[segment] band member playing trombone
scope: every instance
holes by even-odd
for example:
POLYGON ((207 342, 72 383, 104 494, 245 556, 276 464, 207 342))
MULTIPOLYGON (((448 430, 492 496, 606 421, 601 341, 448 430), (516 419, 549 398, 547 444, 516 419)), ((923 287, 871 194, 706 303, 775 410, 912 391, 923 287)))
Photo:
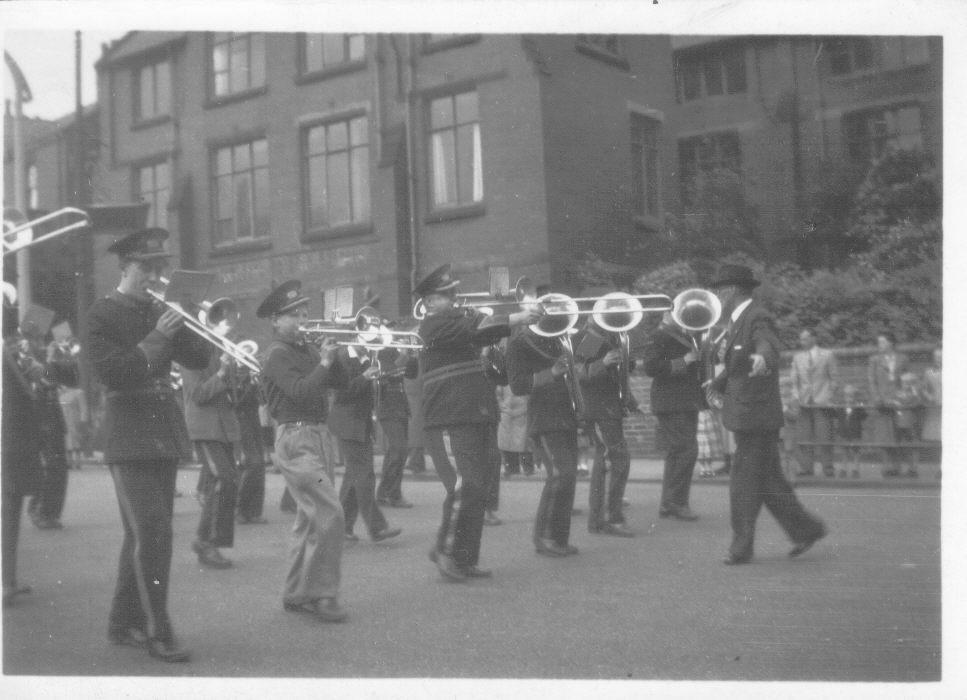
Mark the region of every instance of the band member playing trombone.
POLYGON ((545 451, 547 476, 540 500, 534 526, 534 542, 537 554, 559 558, 578 553, 577 547, 569 543, 571 519, 577 475, 579 415, 583 414, 583 402, 580 385, 574 371, 574 358, 570 356, 569 342, 563 338, 540 335, 530 328, 514 335, 508 345, 506 360, 509 383, 514 395, 529 395, 528 432, 545 451))
MULTIPOLYGON (((458 280, 452 278, 450 264, 436 269, 416 286, 413 293, 422 298, 427 310, 419 330, 424 346, 421 359, 423 372, 423 408, 426 430, 445 429, 448 433, 460 480, 453 492, 448 492, 443 507, 443 518, 436 545, 430 555, 444 577, 453 581, 463 581, 470 577, 488 577, 492 572, 477 567, 490 469, 487 450, 491 434, 498 419, 495 393, 480 356, 480 349, 510 334, 511 326, 533 322, 539 315, 537 311, 519 311, 506 315, 487 316, 475 310, 456 308, 458 280)), ((409 370, 415 376, 415 363, 409 370)))
POLYGON ((630 469, 630 457, 623 430, 623 419, 626 411, 637 409, 637 404, 628 387, 627 376, 633 368, 633 360, 627 356, 616 334, 607 332, 596 323, 593 316, 589 316, 585 328, 574 337, 575 357, 587 410, 587 422, 595 447, 595 454, 590 476, 588 528, 590 533, 630 537, 634 534, 626 525, 622 503, 630 469), (609 467, 606 471, 606 459, 609 467))
POLYGON ((237 492, 237 469, 235 450, 240 438, 240 427, 234 411, 233 360, 227 353, 213 354, 209 366, 202 370, 182 369, 182 383, 187 429, 206 477, 203 481, 202 511, 192 547, 202 565, 220 569, 232 567, 232 562, 223 556, 218 548, 233 546, 235 504, 237 492))
POLYGON ((378 359, 381 367, 385 370, 381 379, 375 413, 381 427, 385 441, 385 449, 381 471, 381 477, 376 491, 378 503, 395 508, 409 508, 413 505, 404 499, 402 492, 403 472, 407 457, 408 424, 410 415, 408 399, 404 391, 404 380, 403 371, 411 359, 410 349, 384 348, 378 352, 378 359))
POLYGON ((390 527, 376 501, 373 446, 374 436, 374 384, 379 381, 380 368, 361 346, 348 345, 337 350, 335 362, 346 380, 345 385, 335 391, 329 417, 329 429, 338 440, 345 464, 345 474, 339 493, 345 519, 345 533, 347 540, 356 540, 353 529, 357 514, 361 515, 371 539, 376 542, 398 536, 402 529, 390 527))
POLYGON ((271 319, 275 338, 267 350, 261 376, 262 385, 270 413, 277 425, 274 458, 297 505, 297 510, 291 537, 288 572, 283 593, 283 608, 288 611, 309 614, 324 622, 342 622, 349 616, 338 600, 344 532, 344 513, 334 486, 333 464, 327 459, 324 445, 330 388, 343 386, 345 382, 334 362, 336 346, 332 338, 324 338, 319 349, 306 341, 299 327, 307 320, 309 299, 301 293, 301 282, 291 279, 273 290, 263 301, 255 313, 259 318, 271 319))
POLYGON ((167 612, 167 595, 172 546, 172 511, 178 462, 187 444, 183 415, 169 380, 172 359, 188 370, 207 367, 212 347, 205 339, 183 327, 184 315, 170 307, 162 312, 147 291, 158 282, 169 256, 164 246, 168 231, 154 228, 137 231, 115 242, 108 250, 120 258, 121 279, 115 292, 94 302, 88 313, 86 347, 93 374, 106 388, 105 436, 107 441, 104 456, 113 477, 125 532, 107 636, 112 643, 146 648, 151 655, 167 662, 188 661, 189 653, 177 644, 167 612))

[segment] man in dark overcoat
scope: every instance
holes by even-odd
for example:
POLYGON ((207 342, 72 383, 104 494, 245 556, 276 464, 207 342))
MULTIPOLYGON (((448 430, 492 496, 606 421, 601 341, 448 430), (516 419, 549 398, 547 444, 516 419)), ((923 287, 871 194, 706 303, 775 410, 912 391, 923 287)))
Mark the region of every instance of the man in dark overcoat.
POLYGON ((724 350, 724 370, 713 381, 712 388, 723 395, 723 424, 735 434, 736 450, 730 481, 730 499, 733 539, 724 563, 728 565, 744 564, 752 560, 755 525, 760 508, 764 503, 794 544, 788 556, 797 557, 827 534, 823 522, 804 509, 782 471, 779 450, 779 430, 784 425, 779 385, 780 346, 773 317, 751 296, 758 283, 749 267, 725 263, 712 284, 722 303, 723 315, 730 320, 724 350))
POLYGON ((115 242, 108 250, 120 258, 121 278, 117 289, 94 303, 88 313, 86 346, 94 377, 105 386, 104 457, 113 478, 125 532, 116 586, 109 619, 108 637, 112 643, 146 648, 152 656, 168 662, 187 661, 190 653, 176 643, 166 605, 172 548, 172 514, 178 463, 185 455, 187 440, 184 417, 170 380, 172 360, 189 369, 203 369, 208 363, 213 346, 184 326, 184 317, 170 307, 163 311, 147 291, 158 284, 169 257, 164 245, 169 233, 156 227, 135 232, 115 242))

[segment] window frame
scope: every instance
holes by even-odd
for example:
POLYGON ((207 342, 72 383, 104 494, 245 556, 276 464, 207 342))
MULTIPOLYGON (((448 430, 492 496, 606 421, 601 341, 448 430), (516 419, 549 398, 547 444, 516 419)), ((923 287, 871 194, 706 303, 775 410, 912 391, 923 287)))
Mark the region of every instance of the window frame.
POLYGON ((860 74, 874 72, 877 64, 876 53, 876 46, 873 37, 869 36, 831 36, 822 40, 827 48, 827 55, 825 63, 827 74, 834 78, 842 78, 854 76, 860 74), (849 62, 848 70, 834 70, 833 62, 835 55, 830 47, 831 42, 838 43, 849 62), (865 44, 865 52, 868 57, 866 65, 860 65, 857 60, 859 46, 865 44))
POLYGON ((156 55, 150 58, 139 62, 131 68, 132 92, 132 128, 140 128, 151 126, 169 121, 172 117, 174 109, 174 67, 172 57, 168 54, 163 55, 156 55), (154 99, 155 105, 158 101, 157 88, 157 68, 162 65, 166 65, 168 73, 168 103, 165 112, 157 112, 147 117, 141 112, 143 89, 141 78, 142 71, 148 68, 152 69, 152 84, 155 92, 154 99))
POLYGON ((677 141, 679 175, 680 199, 683 206, 688 206, 693 203, 690 191, 700 176, 707 175, 720 169, 731 171, 742 177, 742 141, 740 131, 733 129, 728 129, 681 137, 677 141), (702 146, 714 146, 716 153, 712 167, 702 168, 702 146), (735 152, 735 160, 734 167, 730 167, 726 160, 725 151, 722 146, 726 139, 734 140, 735 152), (694 144, 693 148, 695 167, 692 174, 686 166, 683 152, 684 146, 694 144))
POLYGON ((713 98, 729 98, 735 96, 748 94, 749 89, 746 47, 741 43, 728 43, 680 51, 674 55, 674 63, 676 102, 680 104, 713 98), (687 98, 685 84, 686 68, 694 67, 697 83, 695 96, 687 98), (710 92, 708 87, 709 77, 713 71, 720 88, 719 92, 710 92), (730 76, 729 68, 730 58, 736 58, 740 59, 731 65, 741 66, 741 75, 730 76), (730 88, 730 83, 738 81, 741 77, 741 87, 730 88))
POLYGON ((479 87, 475 82, 449 86, 449 89, 429 92, 424 95, 423 115, 424 123, 425 154, 426 200, 427 212, 425 218, 425 223, 434 223, 449 220, 484 215, 486 207, 486 188, 484 183, 483 144, 483 128, 479 87), (467 202, 460 202, 460 184, 458 178, 455 183, 457 202, 450 204, 437 204, 435 200, 433 162, 434 158, 433 135, 443 129, 434 130, 432 122, 433 103, 438 100, 445 99, 451 100, 453 109, 453 124, 447 128, 454 133, 454 153, 455 177, 459 175, 459 167, 456 133, 459 126, 456 115, 456 101, 459 95, 475 93, 477 102, 477 115, 476 122, 466 122, 477 124, 477 139, 480 145, 478 158, 480 166, 481 197, 467 202))
POLYGON ((145 225, 149 227, 157 226, 168 229, 170 205, 174 194, 173 172, 172 161, 168 156, 153 156, 153 157, 130 163, 132 175, 131 179, 132 201, 137 202, 149 202, 149 208, 146 216, 145 225), (141 172, 148 168, 155 169, 161 166, 167 167, 168 185, 167 189, 168 195, 164 208, 164 221, 158 221, 157 216, 158 210, 157 193, 162 190, 157 189, 157 171, 152 173, 153 188, 151 192, 152 197, 151 201, 143 199, 141 187, 141 172), (155 215, 154 221, 151 220, 153 211, 155 215))
POLYGON ((310 36, 321 36, 326 33, 314 33, 302 32, 297 35, 296 42, 296 62, 297 68, 296 83, 301 84, 329 78, 366 69, 368 62, 369 35, 362 33, 337 33, 344 38, 344 48, 347 56, 346 60, 316 69, 309 69, 307 59, 307 41, 310 36), (354 36, 361 37, 363 42, 362 57, 357 59, 349 59, 349 43, 354 36))
POLYGON ((477 33, 471 34, 454 34, 444 35, 446 38, 432 39, 434 34, 425 33, 421 35, 421 41, 420 52, 423 54, 430 54, 475 43, 481 40, 482 34, 477 33))
POLYGON ((230 140, 213 141, 208 144, 209 174, 210 226, 211 232, 209 250, 211 255, 242 250, 270 248, 272 240, 271 192, 269 142, 264 131, 245 133, 230 140), (226 176, 218 172, 218 158, 220 151, 230 150, 231 164, 230 176, 232 188, 231 216, 233 236, 230 240, 220 241, 220 222, 226 220, 219 217, 219 179, 226 176), (236 198, 235 179, 238 173, 251 172, 249 186, 250 213, 252 233, 250 237, 238 238, 238 220, 235 215, 238 205, 236 198), (265 170, 266 188, 265 214, 266 228, 264 235, 256 235, 258 220, 258 205, 256 174, 256 170, 265 170), (247 169, 237 169, 235 165, 235 150, 241 146, 248 146, 250 165, 247 169), (254 144, 260 141, 265 141, 265 165, 255 165, 254 144))
POLYGON ((843 141, 843 155, 851 163, 865 166, 884 156, 892 148, 900 148, 896 144, 897 138, 912 135, 913 131, 909 133, 900 132, 884 135, 882 147, 876 148, 877 138, 870 127, 873 117, 885 122, 887 113, 899 114, 901 110, 913 107, 917 108, 919 127, 916 133, 919 137, 919 147, 923 148, 926 135, 924 127, 924 107, 919 101, 905 101, 869 108, 859 109, 844 113, 841 120, 841 130, 843 141), (854 153, 854 146, 861 140, 850 136, 850 121, 861 122, 865 128, 862 142, 865 153, 854 153))
MULTIPOLYGON (((210 108, 217 107, 243 100, 267 93, 268 89, 268 68, 266 38, 266 32, 208 32, 206 36, 206 68, 207 100, 205 107, 210 108), (223 71, 215 71, 215 47, 221 44, 227 43, 231 46, 232 41, 244 36, 247 42, 247 72, 251 77, 252 69, 252 58, 251 39, 258 34, 262 37, 262 59, 264 64, 262 68, 262 83, 254 86, 250 81, 247 88, 219 95, 216 90, 216 75, 223 71), (226 34, 232 36, 227 42, 215 41, 218 34, 226 34)), ((228 66, 229 82, 231 88, 231 51, 229 50, 228 66)))
POLYGON ((358 109, 331 115, 301 124, 299 138, 302 205, 302 240, 329 240, 364 235, 373 232, 373 127, 370 116, 364 109, 358 109), (353 147, 351 143, 351 122, 360 118, 365 121, 366 131, 366 145, 357 147, 366 149, 367 176, 365 185, 367 210, 365 218, 332 224, 327 226, 314 225, 311 219, 312 197, 311 158, 325 153, 328 158, 329 150, 315 154, 309 153, 309 141, 310 133, 313 129, 322 128, 326 129, 332 124, 346 124, 347 142, 346 146, 348 174, 349 209, 351 216, 354 208, 352 158, 353 147))

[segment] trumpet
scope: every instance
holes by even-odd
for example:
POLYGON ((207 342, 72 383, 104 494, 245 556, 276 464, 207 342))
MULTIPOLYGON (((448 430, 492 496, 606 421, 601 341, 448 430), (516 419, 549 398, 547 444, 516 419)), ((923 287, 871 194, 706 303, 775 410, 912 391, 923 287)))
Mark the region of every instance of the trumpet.
MULTIPOLYGON (((181 316, 186 327, 216 347, 220 352, 228 355, 238 364, 246 368, 255 375, 261 371, 261 367, 255 356, 258 346, 252 341, 233 342, 224 336, 237 325, 239 314, 236 304, 231 299, 224 297, 211 302, 205 301, 200 303, 197 317, 182 308, 180 303, 166 300, 163 293, 149 288, 148 294, 157 302, 181 316)), ((169 282, 169 278, 160 277, 159 282, 167 288, 169 282)))

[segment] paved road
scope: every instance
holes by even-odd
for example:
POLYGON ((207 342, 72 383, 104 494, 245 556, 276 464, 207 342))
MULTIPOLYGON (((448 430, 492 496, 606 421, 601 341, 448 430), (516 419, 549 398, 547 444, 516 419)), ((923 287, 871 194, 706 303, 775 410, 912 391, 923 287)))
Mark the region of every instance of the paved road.
MULTIPOLYGON (((624 539, 588 535, 584 515, 575 516, 572 539, 581 555, 560 560, 537 557, 529 544, 532 518, 541 483, 537 478, 501 482, 501 526, 485 528, 481 565, 495 569, 494 579, 462 584, 443 583, 427 557, 440 511, 442 487, 434 481, 406 479, 404 490, 414 509, 386 511, 391 522, 405 529, 400 539, 379 544, 362 541, 345 549, 342 598, 353 616, 346 625, 322 625, 282 611, 279 597, 290 517, 277 510, 283 480, 276 474, 268 475, 267 525, 237 527, 232 570, 200 569, 189 547, 200 507, 192 496, 197 471, 182 470, 178 483, 185 496, 176 500, 171 610, 177 634, 195 653, 191 665, 165 665, 136 650, 109 646, 103 639, 122 532, 109 474, 99 466, 72 473, 63 531, 38 531, 25 521, 20 548, 20 576, 35 592, 3 613, 4 674, 85 676, 340 677, 733 680, 935 681, 941 669, 940 489, 806 486, 798 490, 805 504, 828 522, 832 534, 799 560, 786 559, 789 544, 766 512, 760 518, 755 561, 746 567, 724 567, 720 562, 729 538, 727 489, 723 483, 695 482, 691 504, 702 520, 692 524, 656 519, 659 484, 640 480, 628 484, 628 519, 641 536, 624 539)), ((579 482, 577 504, 586 505, 587 481, 579 482)))

